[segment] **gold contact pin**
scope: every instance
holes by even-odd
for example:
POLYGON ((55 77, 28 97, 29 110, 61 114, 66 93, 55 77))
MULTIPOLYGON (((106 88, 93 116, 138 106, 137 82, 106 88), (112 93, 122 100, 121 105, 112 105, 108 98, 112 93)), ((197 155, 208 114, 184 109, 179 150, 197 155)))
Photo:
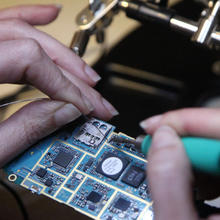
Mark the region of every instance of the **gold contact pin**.
POLYGON ((117 136, 113 136, 110 141, 111 142, 119 143, 124 144, 134 145, 135 149, 141 152, 141 144, 144 137, 145 136, 140 135, 142 136, 138 136, 135 140, 129 139, 123 137, 117 136))

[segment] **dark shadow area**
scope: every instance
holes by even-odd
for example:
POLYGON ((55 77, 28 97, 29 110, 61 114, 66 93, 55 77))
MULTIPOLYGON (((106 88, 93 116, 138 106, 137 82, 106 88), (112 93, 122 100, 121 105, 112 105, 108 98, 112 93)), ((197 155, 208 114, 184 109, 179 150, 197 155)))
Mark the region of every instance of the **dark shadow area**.
MULTIPOLYGON (((96 70, 101 74, 102 80, 97 87, 100 92, 117 107, 121 115, 111 121, 119 130, 124 132, 131 136, 136 136, 142 132, 138 125, 139 121, 153 115, 162 113, 169 110, 186 107, 197 106, 202 105, 203 99, 211 94, 219 94, 220 83, 219 76, 213 73, 212 69, 215 62, 219 60, 219 52, 193 44, 188 37, 170 30, 165 27, 151 23, 146 23, 125 38, 95 65, 96 70)), ((184 3, 178 4, 175 8, 178 14, 192 19, 197 20, 201 11, 200 7, 191 1, 185 1, 184 3)))

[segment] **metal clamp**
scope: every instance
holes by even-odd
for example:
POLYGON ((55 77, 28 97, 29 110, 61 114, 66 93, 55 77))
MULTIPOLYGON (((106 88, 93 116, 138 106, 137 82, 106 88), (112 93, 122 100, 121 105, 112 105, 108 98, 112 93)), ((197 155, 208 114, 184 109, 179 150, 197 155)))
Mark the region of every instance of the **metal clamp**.
POLYGON ((211 35, 213 31, 216 27, 219 13, 220 5, 220 1, 216 1, 215 3, 212 1, 209 2, 209 7, 208 9, 203 11, 202 14, 202 18, 199 23, 197 31, 194 33, 191 39, 193 41, 202 44, 210 45, 211 35))
POLYGON ((150 21, 162 24, 175 30, 180 31, 184 34, 190 34, 192 41, 200 43, 207 46, 211 46, 214 44, 220 44, 220 32, 216 31, 217 24, 220 6, 220 0, 216 1, 209 1, 208 8, 202 12, 202 17, 199 22, 195 22, 176 15, 173 11, 165 7, 161 7, 159 3, 157 4, 152 4, 152 0, 89 0, 90 4, 86 8, 81 11, 77 17, 76 21, 79 27, 79 31, 75 35, 71 45, 73 51, 81 57, 84 53, 88 42, 91 35, 95 34, 98 43, 104 42, 104 29, 110 24, 112 20, 114 15, 120 10, 125 11, 128 17, 141 21, 141 22, 150 21))
POLYGON ((117 9, 118 0, 90 0, 89 2, 90 4, 79 13, 76 19, 76 22, 79 27, 79 31, 77 32, 76 33, 71 44, 71 48, 74 52, 80 56, 82 56, 84 53, 89 40, 90 36, 94 34, 96 35, 96 39, 98 43, 102 43, 104 40, 104 30, 111 22, 114 15, 117 11, 116 9, 117 9))

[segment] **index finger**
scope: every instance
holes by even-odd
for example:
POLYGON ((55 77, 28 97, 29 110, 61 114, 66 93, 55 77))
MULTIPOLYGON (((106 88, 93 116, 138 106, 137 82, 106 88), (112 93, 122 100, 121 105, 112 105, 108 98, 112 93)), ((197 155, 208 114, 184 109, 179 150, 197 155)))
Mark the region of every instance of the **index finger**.
POLYGON ((0 9, 0 20, 2 20, 12 18, 17 18, 23 20, 32 25, 43 25, 47 24, 56 19, 61 8, 61 5, 57 5, 59 4, 55 5, 26 5, 18 6, 7 8, 0 9))
POLYGON ((178 134, 183 136, 188 135, 200 136, 204 137, 215 138, 220 138, 220 109, 202 108, 187 108, 189 109, 184 109, 172 111, 168 112, 164 114, 155 116, 145 120, 140 123, 141 126, 147 133, 152 134, 156 131, 157 128, 163 125, 167 125, 173 128, 178 134))
POLYGON ((37 41, 41 46, 47 54, 53 61, 55 63, 67 71, 78 77, 88 84, 93 86, 101 79, 99 75, 81 59, 74 52, 52 37, 45 33, 34 28, 30 25, 22 20, 16 19, 9 19, 7 20, 0 20, 0 41, 12 40, 24 38, 31 38, 37 41))
POLYGON ((59 69, 50 59, 43 50, 37 42, 31 39, 27 39, 21 40, 8 41, 0 43, 0 54, 4 54, 0 60, 0 83, 28 83, 36 87, 53 99, 63 101, 74 104, 81 112, 85 114, 89 114, 93 109, 93 107, 87 98, 81 93, 79 89, 66 78, 59 69))

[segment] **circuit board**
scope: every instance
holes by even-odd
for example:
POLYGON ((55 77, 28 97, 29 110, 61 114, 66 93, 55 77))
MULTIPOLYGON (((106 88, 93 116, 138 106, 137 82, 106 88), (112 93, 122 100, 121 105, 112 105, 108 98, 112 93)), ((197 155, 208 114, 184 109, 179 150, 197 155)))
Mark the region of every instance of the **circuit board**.
POLYGON ((115 143, 113 136, 119 136, 128 139, 134 139, 124 134, 115 132, 115 127, 110 124, 94 118, 88 119, 83 118, 69 125, 41 141, 29 149, 9 164, 4 168, 8 175, 8 180, 28 189, 33 193, 42 194, 69 206, 93 219, 104 219, 108 220, 125 219, 133 220, 138 219, 153 220, 152 202, 145 174, 147 163, 143 154, 136 151, 132 145, 115 143))

